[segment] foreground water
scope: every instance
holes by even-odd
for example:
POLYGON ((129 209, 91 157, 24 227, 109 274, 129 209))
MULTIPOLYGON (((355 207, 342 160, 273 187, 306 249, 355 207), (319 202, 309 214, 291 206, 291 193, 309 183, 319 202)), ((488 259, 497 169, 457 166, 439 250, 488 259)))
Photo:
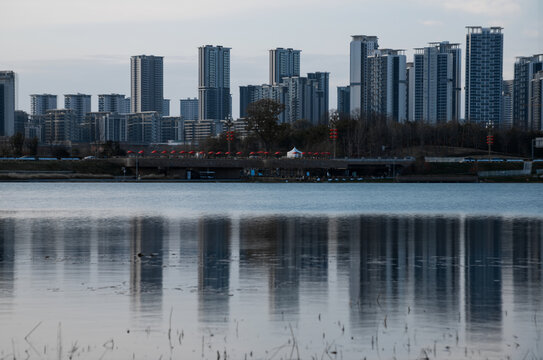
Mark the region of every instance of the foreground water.
POLYGON ((4 183, 0 185, 0 358, 75 358, 87 359, 149 358, 270 359, 455 358, 492 358, 539 359, 543 357, 543 186, 534 184, 121 184, 4 183))

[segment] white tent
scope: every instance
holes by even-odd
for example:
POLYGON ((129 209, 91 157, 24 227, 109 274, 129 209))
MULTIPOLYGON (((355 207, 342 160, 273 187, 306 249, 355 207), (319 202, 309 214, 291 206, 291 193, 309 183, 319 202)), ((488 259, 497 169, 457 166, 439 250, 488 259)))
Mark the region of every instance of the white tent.
POLYGON ((297 149, 295 148, 297 147, 293 147, 293 149, 288 152, 287 153, 287 158, 301 158, 302 156, 302 152, 297 149))

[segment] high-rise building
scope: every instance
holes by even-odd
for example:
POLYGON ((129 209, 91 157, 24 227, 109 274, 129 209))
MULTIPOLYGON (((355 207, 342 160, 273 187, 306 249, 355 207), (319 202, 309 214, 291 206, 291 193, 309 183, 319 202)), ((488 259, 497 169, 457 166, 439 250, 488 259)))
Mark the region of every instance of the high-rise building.
POLYGON ((230 71, 230 48, 219 46, 206 45, 199 48, 199 114, 198 116, 199 120, 207 119, 214 120, 223 120, 231 117, 230 71))
POLYGON ((406 110, 406 114, 407 121, 415 121, 415 110, 414 112, 415 104, 415 71, 414 62, 407 62, 406 65, 406 85, 407 93, 406 110))
POLYGON ((509 129, 513 126, 513 88, 514 80, 503 80, 502 101, 502 119, 501 124, 502 128, 509 129))
POLYGON ((414 62, 415 71, 413 75, 415 83, 415 96, 414 103, 416 110, 414 116, 416 120, 432 124, 442 123, 454 120, 458 121, 460 113, 461 71, 460 49, 458 44, 452 44, 445 41, 432 43, 428 47, 415 49, 414 62))
POLYGON ((64 108, 67 109, 73 110, 73 114, 75 117, 75 123, 71 130, 72 134, 71 141, 80 141, 80 132, 81 128, 80 126, 83 122, 87 113, 91 112, 91 95, 82 94, 78 93, 79 94, 64 94, 64 108))
POLYGON ((180 102, 180 115, 183 120, 198 120, 198 99, 196 98, 189 98, 185 99, 181 99, 180 102))
POLYGON ((162 116, 170 116, 170 99, 163 99, 163 105, 162 116))
POLYGON ((74 110, 70 109, 57 109, 53 110, 48 110, 45 115, 43 128, 44 136, 44 141, 49 144, 60 144, 69 142, 74 140, 75 136, 74 131, 77 125, 77 117, 74 110))
POLYGON ((358 111, 362 114, 368 113, 369 91, 367 80, 368 80, 368 57, 372 54, 374 50, 378 49, 378 39, 376 36, 354 35, 350 44, 350 111, 358 111))
POLYGON ((543 70, 534 74, 530 88, 531 90, 530 105, 531 111, 530 109, 532 129, 535 130, 543 131, 543 70))
POLYGON ((128 115, 126 126, 127 142, 134 144, 147 144, 160 141, 160 113, 153 111, 146 111, 148 112, 132 113, 128 115))
POLYGON ((163 110, 163 56, 155 56, 139 55, 131 57, 131 113, 135 113, 151 111, 155 111, 161 114, 163 110))
POLYGON ((539 71, 543 70, 543 54, 540 54, 529 57, 518 57, 514 65, 513 102, 513 126, 517 127, 524 130, 536 130, 533 125, 530 103, 531 86, 535 74, 539 71))
POLYGON ((283 49, 285 48, 277 48, 269 51, 269 85, 276 85, 281 82, 284 77, 289 77, 300 76, 300 56, 301 50, 295 50, 291 48, 283 49))
POLYGON ((14 135, 15 96, 15 73, 12 71, 0 71, 0 136, 10 136, 14 135))
POLYGON ((109 141, 126 141, 126 126, 128 114, 123 114, 116 112, 91 112, 86 115, 84 122, 81 127, 81 135, 82 141, 89 142, 93 142, 98 141, 102 142, 109 141))
POLYGON ((184 123, 181 117, 167 116, 163 116, 160 120, 160 134, 162 143, 166 143, 170 141, 178 142, 179 141, 183 141, 183 137, 184 123))
POLYGON ((348 86, 338 86, 337 89, 337 112, 340 114, 349 115, 350 113, 350 87, 348 86))
POLYGON ((500 125, 502 106, 501 102, 502 98, 503 74, 503 35, 501 27, 495 27, 485 28, 478 26, 468 26, 466 38, 465 93, 465 121, 475 123, 500 125))
POLYGON ((25 125, 28 123, 29 119, 28 113, 24 112, 26 111, 16 110, 14 113, 14 134, 20 133, 20 134, 24 135, 25 133, 25 125))
POLYGON ((402 50, 383 49, 374 51, 372 55, 367 58, 368 73, 367 84, 369 92, 368 103, 368 112, 387 116, 397 122, 404 122, 406 119, 406 98, 407 94, 406 85, 406 57, 402 50))
POLYGON ((30 94, 31 100, 31 115, 35 116, 44 115, 46 114, 47 110, 57 109, 57 95, 45 94, 30 94))
POLYGON ((129 113, 130 109, 126 107, 127 102, 126 101, 125 95, 119 94, 98 94, 98 112, 125 113, 129 113))

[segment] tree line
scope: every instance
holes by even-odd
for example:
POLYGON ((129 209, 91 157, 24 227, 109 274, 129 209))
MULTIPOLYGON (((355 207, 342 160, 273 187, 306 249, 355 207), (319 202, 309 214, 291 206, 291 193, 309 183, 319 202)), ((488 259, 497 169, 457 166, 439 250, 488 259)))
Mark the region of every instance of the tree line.
MULTIPOLYGON (((250 135, 243 139, 235 139, 231 146, 234 151, 254 151, 261 150, 286 152, 294 146, 303 151, 318 152, 334 152, 334 146, 338 157, 414 156, 421 155, 446 156, 474 154, 488 151, 487 135, 493 135, 492 152, 530 158, 532 142, 534 138, 543 136, 542 131, 523 131, 515 128, 509 129, 494 128, 489 129, 482 125, 474 123, 462 123, 454 121, 432 125, 421 122, 412 122, 398 123, 381 114, 339 114, 335 112, 329 114, 327 124, 314 125, 303 119, 290 124, 278 124, 277 116, 284 110, 284 106, 272 100, 264 99, 248 105, 247 129, 250 135), (330 138, 330 128, 337 128, 337 139, 334 143, 330 138)), ((207 150, 224 151, 227 147, 226 136, 208 139, 205 145, 207 150)))

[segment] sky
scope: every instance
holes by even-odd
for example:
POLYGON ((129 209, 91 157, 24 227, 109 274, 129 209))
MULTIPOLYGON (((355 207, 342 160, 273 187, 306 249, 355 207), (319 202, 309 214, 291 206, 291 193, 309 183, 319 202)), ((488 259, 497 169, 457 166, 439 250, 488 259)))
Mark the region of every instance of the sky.
POLYGON ((17 108, 30 112, 30 94, 52 93, 58 95, 58 108, 63 107, 63 94, 79 92, 92 95, 92 111, 98 111, 97 94, 112 93, 130 94, 130 56, 142 54, 164 56, 164 97, 171 99, 171 115, 179 115, 179 98, 197 97, 198 75, 198 47, 204 45, 219 45, 231 47, 231 91, 233 98, 233 117, 239 116, 239 86, 268 83, 268 50, 279 47, 301 49, 301 72, 330 71, 330 108, 336 108, 337 86, 348 85, 349 69, 349 44, 351 35, 377 35, 380 48, 406 49, 407 61, 412 61, 413 48, 426 46, 427 42, 448 41, 461 44, 464 67, 466 26, 500 26, 504 28, 504 79, 512 79, 515 57, 543 53, 543 0, 304 0, 195 0, 0 0, 0 70, 14 70, 17 74, 17 108))

